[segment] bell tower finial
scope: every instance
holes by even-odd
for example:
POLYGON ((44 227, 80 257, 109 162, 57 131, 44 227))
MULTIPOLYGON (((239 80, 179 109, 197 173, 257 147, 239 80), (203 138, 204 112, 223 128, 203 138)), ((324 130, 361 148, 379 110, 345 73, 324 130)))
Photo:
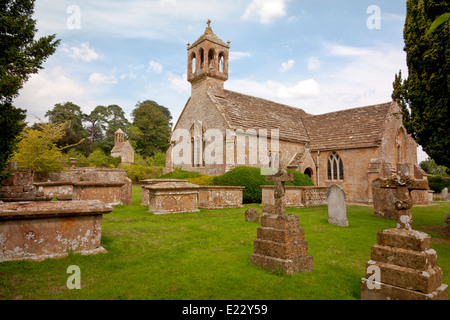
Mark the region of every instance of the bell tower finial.
POLYGON ((213 87, 223 90, 224 83, 228 78, 228 66, 230 45, 225 43, 218 37, 214 33, 211 28, 211 20, 207 19, 207 27, 203 35, 187 48, 188 54, 188 70, 187 77, 189 82, 196 88, 205 86, 209 88, 213 87))

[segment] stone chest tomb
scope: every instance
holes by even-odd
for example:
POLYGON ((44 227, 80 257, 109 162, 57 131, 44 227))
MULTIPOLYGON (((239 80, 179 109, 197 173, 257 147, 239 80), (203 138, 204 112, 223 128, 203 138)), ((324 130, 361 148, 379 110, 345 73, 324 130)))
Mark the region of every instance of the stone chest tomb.
POLYGON ((54 201, 46 202, 22 202, 0 203, 0 261, 23 260, 43 260, 49 258, 59 258, 67 256, 70 252, 84 254, 93 254, 107 252, 101 245, 102 215, 110 213, 114 206, 97 201, 70 201, 58 202, 54 201))

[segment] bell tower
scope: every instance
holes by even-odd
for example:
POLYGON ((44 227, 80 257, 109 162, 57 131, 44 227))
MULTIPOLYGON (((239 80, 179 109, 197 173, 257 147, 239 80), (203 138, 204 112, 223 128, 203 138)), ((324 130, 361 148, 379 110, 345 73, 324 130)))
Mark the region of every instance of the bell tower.
POLYGON ((187 80, 192 84, 192 93, 193 93, 199 90, 209 89, 218 90, 220 93, 224 88, 224 83, 228 78, 228 66, 230 42, 227 44, 214 34, 210 25, 211 20, 208 20, 207 25, 208 25, 203 35, 196 41, 192 45, 188 43, 188 63, 187 80))

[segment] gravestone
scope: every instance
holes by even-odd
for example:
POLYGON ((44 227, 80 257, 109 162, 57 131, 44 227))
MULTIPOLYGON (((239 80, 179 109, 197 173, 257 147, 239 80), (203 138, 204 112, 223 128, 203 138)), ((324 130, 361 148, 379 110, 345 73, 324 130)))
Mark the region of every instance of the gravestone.
POLYGON ((345 191, 339 186, 335 184, 330 186, 327 192, 328 210, 328 223, 339 226, 349 226, 347 217, 346 204, 345 191))
POLYGON ((441 196, 442 200, 447 201, 449 200, 449 194, 447 186, 446 188, 444 188, 441 192, 441 196))
POLYGON ((437 252, 431 248, 431 238, 428 234, 411 229, 412 217, 411 212, 412 202, 410 191, 416 189, 420 189, 425 187, 423 180, 415 179, 409 175, 406 164, 398 163, 399 173, 385 181, 380 181, 382 187, 393 189, 397 188, 396 197, 392 199, 397 210, 397 228, 379 231, 377 235, 377 244, 371 248, 371 258, 366 265, 366 275, 361 280, 361 300, 448 300, 448 286, 442 283, 442 271, 437 264, 437 252))
POLYGON ((445 216, 445 220, 444 227, 450 230, 450 214, 448 214, 445 216))
POLYGON ((248 208, 245 212, 245 220, 249 222, 259 222, 260 220, 260 215, 258 210, 254 208, 248 208))
POLYGON ((308 255, 308 244, 304 239, 304 230, 299 227, 299 217, 285 214, 285 188, 284 183, 287 181, 293 181, 293 174, 288 174, 285 170, 281 170, 273 176, 266 176, 266 180, 275 182, 274 196, 275 199, 274 214, 263 214, 261 218, 261 226, 257 230, 257 238, 254 242, 254 253, 250 255, 249 262, 256 264, 267 270, 279 270, 284 273, 291 275, 300 272, 309 272, 313 270, 313 257, 308 255))

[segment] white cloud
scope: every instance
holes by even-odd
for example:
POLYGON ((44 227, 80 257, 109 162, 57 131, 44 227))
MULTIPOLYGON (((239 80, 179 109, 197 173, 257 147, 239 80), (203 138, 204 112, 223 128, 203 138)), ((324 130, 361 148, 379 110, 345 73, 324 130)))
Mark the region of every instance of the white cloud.
POLYGON ((281 70, 283 72, 287 71, 293 68, 294 64, 295 64, 295 60, 293 59, 291 59, 286 62, 282 63, 281 70))
POLYGON ((263 98, 284 103, 291 103, 291 105, 297 105, 300 99, 317 98, 321 91, 318 82, 313 79, 302 80, 295 82, 286 82, 270 81, 259 82, 254 80, 244 79, 238 79, 236 80, 229 80, 227 87, 230 87, 233 91, 241 92, 263 98))
POLYGON ((170 88, 180 93, 184 92, 188 92, 190 88, 190 84, 187 80, 187 74, 182 74, 184 75, 180 77, 175 75, 171 73, 169 73, 168 80, 170 84, 170 88))
POLYGON ((320 84, 321 90, 321 95, 310 105, 311 109, 305 111, 316 114, 355 107, 364 106, 387 102, 391 100, 392 88, 392 83, 395 75, 400 69, 407 73, 406 60, 406 54, 402 49, 388 44, 380 43, 375 47, 357 47, 326 43, 324 43, 323 47, 326 54, 321 57, 321 64, 326 64, 330 66, 322 69, 321 75, 315 75, 316 79, 320 84))
POLYGON ((308 62, 307 66, 308 70, 312 71, 314 70, 318 70, 321 66, 321 62, 318 58, 314 57, 310 57, 308 60, 308 62))
POLYGON ((244 13, 241 17, 241 19, 246 20, 251 20, 258 19, 261 23, 266 24, 271 23, 274 19, 282 17, 286 15, 285 6, 285 0, 251 0, 253 1, 249 4, 244 13))
POLYGON ((147 72, 154 73, 160 74, 163 70, 163 66, 159 63, 154 61, 150 61, 148 67, 147 72))
POLYGON ((63 52, 67 53, 70 57, 76 60, 82 60, 88 62, 90 62, 96 60, 100 58, 100 55, 93 49, 89 48, 89 43, 85 42, 86 43, 82 43, 78 46, 72 46, 70 48, 67 44, 63 44, 61 48, 63 52))
POLYGON ((115 76, 111 75, 109 76, 98 73, 92 73, 89 78, 89 82, 92 84, 97 84, 95 85, 102 84, 115 84, 117 83, 117 79, 115 76))
POLYGON ((36 121, 35 117, 39 118, 43 120, 46 112, 52 109, 56 103, 62 103, 69 101, 76 103, 80 98, 85 96, 88 90, 75 80, 70 78, 70 72, 62 67, 59 66, 52 69, 46 69, 41 71, 37 74, 31 76, 22 89, 18 98, 14 100, 14 105, 20 108, 27 109, 27 121, 33 122, 36 121))
POLYGON ((229 54, 229 61, 231 61, 240 60, 244 58, 251 57, 251 53, 249 52, 241 52, 231 51, 229 54))

